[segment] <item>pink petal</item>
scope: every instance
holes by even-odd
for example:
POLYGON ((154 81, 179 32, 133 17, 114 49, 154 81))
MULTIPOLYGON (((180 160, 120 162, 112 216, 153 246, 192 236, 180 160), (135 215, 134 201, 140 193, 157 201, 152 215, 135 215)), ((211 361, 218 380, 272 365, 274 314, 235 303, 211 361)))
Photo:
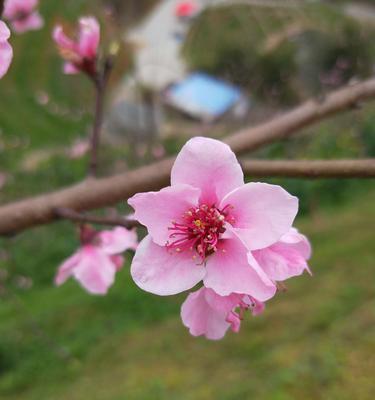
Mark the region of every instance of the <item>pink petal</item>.
POLYGON ((244 296, 242 300, 245 304, 248 304, 251 310, 253 316, 257 316, 263 313, 265 309, 265 303, 261 302, 250 296, 244 296))
POLYGON ((195 137, 187 142, 183 147, 177 157, 171 172, 171 182, 172 186, 179 184, 188 184, 194 187, 201 189, 201 202, 206 202, 210 204, 216 203, 229 192, 243 184, 243 175, 242 170, 234 154, 231 150, 229 146, 220 141, 212 139, 200 137, 195 137))
POLYGON ((15 32, 19 33, 23 33, 30 30, 37 30, 44 26, 44 22, 42 18, 38 12, 35 12, 31 14, 26 18, 17 20, 17 19, 12 22, 12 26, 15 32))
POLYGON ((228 296, 221 296, 219 295, 211 289, 206 288, 205 292, 205 296, 206 300, 210 307, 218 311, 226 313, 230 312, 234 308, 238 305, 244 295, 233 293, 228 296))
POLYGON ((200 193, 199 189, 194 188, 188 185, 180 184, 173 186, 167 187, 157 192, 150 192, 137 194, 128 200, 128 204, 135 209, 135 219, 146 226, 154 242, 162 246, 168 241, 170 233, 168 227, 172 227, 172 221, 180 221, 184 213, 192 207, 197 205, 200 193))
POLYGON ((108 230, 100 232, 98 236, 100 240, 100 244, 99 246, 105 253, 110 255, 114 254, 118 254, 123 252, 129 249, 136 250, 137 245, 138 243, 136 229, 130 230, 123 227, 117 227, 112 230, 108 230))
POLYGON ((23 13, 28 14, 32 12, 37 6, 38 4, 38 0, 7 0, 5 1, 4 12, 4 17, 8 19, 12 19, 16 18, 19 13, 23 13))
POLYGON ((220 208, 230 205, 234 207, 231 211, 231 215, 236 219, 233 225, 237 234, 245 244, 249 250, 253 250, 266 247, 276 242, 284 234, 288 232, 291 227, 298 210, 298 199, 287 192, 279 186, 262 183, 248 183, 228 194, 221 202, 220 208))
POLYGON ((311 251, 310 245, 306 238, 295 230, 291 231, 286 235, 285 235, 276 243, 267 248, 252 252, 261 267, 270 278, 275 281, 282 281, 294 276, 301 275, 305 270, 309 271, 306 259, 309 258, 311 251))
POLYGON ((0 43, 3 42, 7 41, 10 37, 10 31, 6 24, 4 22, 0 20, 0 43))
POLYGON ((298 250, 302 257, 303 257, 307 260, 310 259, 312 250, 311 251, 311 246, 309 241, 306 236, 298 232, 297 228, 292 227, 286 234, 281 237, 280 241, 286 244, 293 244, 296 249, 298 250))
POLYGON ((80 27, 79 32, 79 52, 82 57, 90 59, 95 58, 97 54, 100 38, 100 27, 98 22, 95 18, 91 17, 80 18, 79 23, 80 27))
POLYGON ((123 256, 119 255, 111 255, 110 258, 112 263, 115 264, 116 268, 117 271, 121 270, 122 266, 123 268, 124 260, 125 260, 123 256))
POLYGON ((76 50, 76 46, 74 42, 67 36, 65 34, 63 30, 62 26, 59 25, 54 28, 53 33, 53 39, 57 45, 63 49, 74 51, 76 50))
POLYGON ((13 56, 13 52, 12 48, 9 43, 5 42, 1 43, 0 44, 0 78, 2 78, 7 72, 11 63, 12 58, 13 56))
POLYGON ((241 320, 239 316, 236 312, 232 312, 227 315, 226 320, 231 326, 231 330, 236 333, 238 333, 240 330, 241 324, 241 320))
POLYGON ((13 55, 13 51, 11 46, 7 41, 10 36, 10 32, 8 28, 4 22, 0 20, 0 78, 1 78, 5 75, 9 68, 13 55))
POLYGON ((82 256, 81 249, 74 254, 66 260, 63 263, 59 268, 57 273, 55 277, 55 284, 58 286, 62 285, 74 272, 74 270, 80 262, 82 258, 82 256))
POLYGON ((63 66, 63 72, 68 75, 71 75, 78 74, 80 71, 75 65, 69 62, 65 62, 63 66))
POLYGON ((201 265, 196 265, 191 257, 195 254, 191 251, 186 251, 171 254, 166 248, 158 245, 153 242, 149 234, 140 243, 136 251, 131 267, 131 273, 134 280, 137 285, 144 290, 159 295, 173 295, 189 289, 196 285, 200 281, 202 280, 205 274, 205 268, 201 265))
POLYGON ((117 266, 112 262, 110 257, 101 250, 92 246, 85 246, 82 250, 82 257, 80 262, 74 270, 74 275, 78 282, 89 292, 93 294, 103 295, 106 294, 109 288, 114 282, 117 266))
POLYGON ((217 340, 223 338, 230 325, 226 320, 226 313, 225 313, 212 309, 206 299, 205 293, 207 289, 206 290, 204 287, 193 293, 189 294, 182 306, 181 311, 181 317, 184 325, 188 328, 191 335, 196 336, 205 335, 208 339, 217 340))
POLYGON ((217 252, 208 258, 206 264, 207 273, 204 279, 204 284, 207 288, 211 288, 218 294, 222 296, 226 296, 232 293, 242 293, 250 295, 262 301, 267 300, 275 295, 276 290, 275 286, 264 273, 250 253, 239 239, 234 238, 224 240, 219 244, 217 252))

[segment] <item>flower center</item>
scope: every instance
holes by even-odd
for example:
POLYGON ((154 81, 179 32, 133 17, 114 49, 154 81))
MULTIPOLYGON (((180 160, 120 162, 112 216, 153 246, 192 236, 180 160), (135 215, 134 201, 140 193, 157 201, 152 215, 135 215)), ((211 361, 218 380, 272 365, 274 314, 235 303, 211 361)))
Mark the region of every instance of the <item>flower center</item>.
MULTIPOLYGON (((233 207, 229 205, 225 206, 222 210, 218 209, 215 205, 209 206, 205 203, 196 208, 192 207, 183 214, 181 222, 172 221, 172 226, 167 228, 171 233, 169 236, 169 240, 166 244, 167 249, 179 252, 186 250, 195 250, 203 262, 210 255, 217 251, 217 246, 221 236, 226 231, 225 223, 234 224, 234 218, 229 214, 233 207)), ((193 255, 193 260, 197 257, 193 255)))

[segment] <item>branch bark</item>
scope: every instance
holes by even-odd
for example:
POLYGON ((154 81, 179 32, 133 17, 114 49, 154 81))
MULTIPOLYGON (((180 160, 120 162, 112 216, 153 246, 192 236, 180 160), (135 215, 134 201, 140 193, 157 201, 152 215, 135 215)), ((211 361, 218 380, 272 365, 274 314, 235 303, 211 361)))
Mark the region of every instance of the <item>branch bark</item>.
POLYGON ((120 216, 108 217, 102 217, 94 215, 90 215, 78 212, 71 209, 63 208, 58 208, 54 210, 55 214, 58 218, 65 219, 75 222, 80 223, 88 223, 104 225, 115 226, 121 226, 130 229, 136 227, 140 225, 138 221, 125 218, 120 216))
POLYGON ((375 178, 375 159, 366 159, 362 160, 331 160, 295 161, 274 160, 270 161, 266 160, 241 160, 241 165, 245 174, 254 177, 281 177, 304 178, 375 178))
MULTIPOLYGON (((97 179, 92 178, 70 187, 51 193, 15 202, 0 207, 0 235, 13 234, 34 226, 49 223, 56 219, 55 209, 60 207, 72 209, 78 211, 86 211, 112 205, 118 202, 123 201, 138 192, 153 190, 157 190, 169 183, 169 174, 175 158, 168 159, 128 172, 107 178, 97 179)), ((375 97, 375 78, 339 90, 326 97, 322 102, 311 100, 292 110, 265 123, 255 127, 242 130, 227 137, 224 141, 230 145, 236 154, 242 154, 256 149, 274 141, 283 139, 292 135, 301 129, 334 114, 357 106, 361 102, 375 97)))
POLYGON ((350 109, 355 109, 363 102, 375 97, 375 78, 373 78, 362 82, 342 88, 330 94, 322 101, 315 99, 310 100, 290 111, 267 122, 254 127, 244 129, 227 137, 226 141, 231 147, 235 153, 242 153, 255 150, 275 141, 287 138, 304 128, 322 120, 336 113, 350 109))

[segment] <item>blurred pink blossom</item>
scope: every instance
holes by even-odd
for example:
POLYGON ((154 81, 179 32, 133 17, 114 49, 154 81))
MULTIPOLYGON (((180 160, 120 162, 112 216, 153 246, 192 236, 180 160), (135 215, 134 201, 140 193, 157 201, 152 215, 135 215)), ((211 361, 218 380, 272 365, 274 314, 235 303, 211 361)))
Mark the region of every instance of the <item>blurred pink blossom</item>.
POLYGON ((13 51, 11 46, 8 41, 8 40, 10 36, 10 32, 7 26, 4 22, 0 20, 0 79, 5 75, 9 68, 13 55, 13 51))
POLYGON ((140 243, 132 263, 131 272, 135 283, 144 290, 160 295, 171 295, 190 289, 203 279, 204 287, 214 290, 219 296, 227 296, 233 293, 245 294, 264 302, 275 295, 276 289, 275 283, 261 267, 253 255, 253 251, 265 248, 274 244, 284 235, 289 232, 298 209, 298 199, 287 192, 279 186, 262 183, 251 183, 245 184, 241 168, 234 154, 226 144, 214 139, 196 137, 187 142, 177 157, 171 173, 171 185, 158 192, 138 193, 127 202, 135 209, 135 218, 147 227, 149 235, 140 243))
POLYGON ((82 157, 86 154, 87 154, 90 149, 90 143, 88 140, 84 139, 80 139, 76 141, 75 141, 72 146, 68 149, 68 157, 72 159, 77 159, 82 157))
POLYGON ((55 280, 56 285, 61 285, 72 275, 90 294, 105 295, 114 282, 116 272, 121 269, 124 259, 120 254, 129 249, 135 250, 137 246, 137 235, 135 230, 128 230, 122 227, 117 227, 112 230, 108 230, 99 232, 88 226, 81 227, 81 238, 82 246, 69 258, 59 267, 55 280))
POLYGON ((62 58, 66 61, 64 65, 64 72, 67 74, 75 74, 80 72, 84 72, 91 76, 96 75, 96 63, 98 54, 98 50, 100 38, 100 27, 98 21, 93 17, 84 17, 79 19, 79 26, 77 39, 73 40, 66 36, 61 25, 56 26, 53 32, 53 38, 59 49, 62 58))
POLYGON ((198 336, 203 335, 207 338, 213 340, 218 340, 224 337, 226 332, 230 327, 233 332, 239 332, 240 327, 245 311, 250 310, 254 316, 263 312, 265 307, 263 303, 258 301, 250 296, 241 294, 233 294, 226 296, 220 296, 210 289, 203 287, 197 291, 189 294, 182 306, 181 311, 181 317, 184 324, 193 336, 198 336))
POLYGON ((165 149, 160 143, 152 148, 152 154, 156 159, 164 157, 166 153, 165 149))
POLYGON ((36 9, 38 6, 38 0, 6 0, 4 7, 4 17, 10 22, 12 27, 14 31, 18 33, 22 33, 31 30, 35 30, 39 29, 43 26, 44 22, 38 11, 36 9))

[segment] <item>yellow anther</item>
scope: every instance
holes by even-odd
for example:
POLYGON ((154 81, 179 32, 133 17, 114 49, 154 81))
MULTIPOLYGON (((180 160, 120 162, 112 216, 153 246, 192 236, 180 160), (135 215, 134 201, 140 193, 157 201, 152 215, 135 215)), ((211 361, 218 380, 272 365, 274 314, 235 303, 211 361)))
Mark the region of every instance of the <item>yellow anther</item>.
POLYGON ((195 220, 194 223, 198 228, 201 228, 203 225, 202 221, 198 219, 199 220, 195 220))

